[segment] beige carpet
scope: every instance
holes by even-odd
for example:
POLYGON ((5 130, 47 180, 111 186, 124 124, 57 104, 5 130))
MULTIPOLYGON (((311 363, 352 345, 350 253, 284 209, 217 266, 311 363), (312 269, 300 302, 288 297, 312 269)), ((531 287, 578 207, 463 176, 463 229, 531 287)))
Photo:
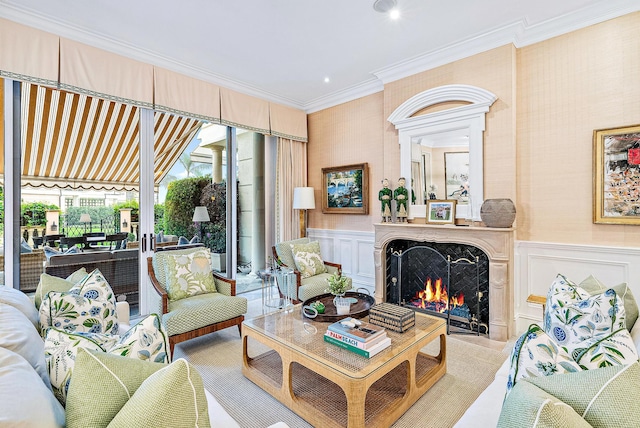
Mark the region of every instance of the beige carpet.
MULTIPOLYGON (((220 332, 214 333, 177 345, 174 358, 184 357, 198 369, 203 378, 205 386, 242 428, 262 428, 279 421, 284 421, 292 428, 310 427, 310 425, 242 375, 241 370, 242 345, 237 328, 230 328, 220 332)), ((466 342, 455 336, 447 336, 447 374, 441 379, 406 412, 392 427, 405 428, 427 427, 442 428, 453 426, 468 407, 491 382, 497 370, 507 356, 501 352, 466 342)))

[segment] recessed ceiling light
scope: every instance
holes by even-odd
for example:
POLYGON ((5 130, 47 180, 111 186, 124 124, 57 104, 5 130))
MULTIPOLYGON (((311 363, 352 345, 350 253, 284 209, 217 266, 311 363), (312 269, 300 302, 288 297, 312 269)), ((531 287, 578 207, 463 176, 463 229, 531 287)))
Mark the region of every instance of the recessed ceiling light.
POLYGON ((324 80, 325 83, 329 83, 330 81, 329 77, 325 77, 324 80))
POLYGON ((374 10, 375 10, 382 13, 386 13, 393 9, 397 4, 397 0, 375 0, 373 6, 374 10))
POLYGON ((394 20, 396 20, 400 17, 400 13, 398 9, 394 8, 389 13, 390 18, 394 20))

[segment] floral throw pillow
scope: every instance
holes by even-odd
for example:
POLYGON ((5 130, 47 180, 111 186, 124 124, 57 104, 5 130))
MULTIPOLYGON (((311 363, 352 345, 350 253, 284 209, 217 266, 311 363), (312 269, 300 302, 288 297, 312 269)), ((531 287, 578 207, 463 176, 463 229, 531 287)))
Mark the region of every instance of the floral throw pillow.
POLYGON ((47 331, 44 348, 46 361, 52 388, 60 403, 65 404, 67 394, 76 358, 79 348, 164 364, 170 363, 169 340, 157 314, 150 314, 121 336, 98 333, 72 332, 51 328, 47 331))
POLYGON ((216 292, 215 284, 212 272, 210 252, 207 248, 186 254, 172 255, 166 256, 166 270, 167 292, 169 299, 175 301, 199 294, 216 292))
POLYGON ((573 354, 573 359, 585 370, 622 365, 628 365, 638 361, 638 354, 634 343, 629 332, 626 328, 622 328, 614 333, 603 338, 598 337, 585 340, 579 347, 574 349, 573 354))
POLYGON ((69 332, 81 332, 117 334, 119 328, 116 310, 116 299, 110 286, 97 268, 85 278, 66 292, 49 292, 44 299, 40 307, 41 336, 45 337, 47 328, 54 327, 69 332))
POLYGON ((548 310, 549 315, 545 329, 567 352, 571 353, 586 340, 608 336, 621 328, 626 328, 624 305, 612 288, 603 293, 584 298, 578 297, 574 300, 565 300, 557 299, 548 310))
POLYGON ((556 344, 554 340, 548 335, 537 324, 532 324, 527 331, 516 341, 510 357, 510 369, 507 384, 507 395, 519 379, 534 377, 547 376, 559 373, 565 373, 581 371, 581 367, 572 359, 572 356, 556 344))
POLYGON ((306 278, 327 272, 327 270, 324 264, 320 251, 320 246, 318 241, 312 241, 312 242, 301 244, 291 244, 292 253, 293 255, 296 268, 301 274, 301 278, 306 278))

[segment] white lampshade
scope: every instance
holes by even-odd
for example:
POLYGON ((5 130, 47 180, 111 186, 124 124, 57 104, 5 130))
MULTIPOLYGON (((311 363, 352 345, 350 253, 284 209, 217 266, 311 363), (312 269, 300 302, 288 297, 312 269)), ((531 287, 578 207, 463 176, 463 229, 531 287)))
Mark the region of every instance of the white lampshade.
POLYGON ((298 187, 294 189, 293 202, 293 209, 315 209, 314 191, 314 187, 298 187))
POLYGON ((85 214, 81 214, 80 218, 80 222, 83 223, 89 223, 91 222, 91 218, 89 214, 87 213, 83 213, 85 214))
POLYGON ((195 208, 194 213, 192 221, 195 222, 209 222, 210 218, 206 207, 204 206, 198 206, 196 207, 195 208))

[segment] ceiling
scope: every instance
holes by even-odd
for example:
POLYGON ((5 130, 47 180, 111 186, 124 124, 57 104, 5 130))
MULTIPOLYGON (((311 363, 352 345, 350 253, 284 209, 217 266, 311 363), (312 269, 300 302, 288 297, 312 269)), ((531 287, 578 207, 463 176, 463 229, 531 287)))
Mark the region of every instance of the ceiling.
POLYGON ((312 112, 382 90, 385 83, 508 43, 520 47, 640 9, 638 0, 448 0, 397 0, 401 18, 394 20, 373 9, 373 0, 182 0, 178 2, 163 0, 121 0, 99 1, 73 0, 0 0, 0 16, 18 22, 252 95, 312 112))

